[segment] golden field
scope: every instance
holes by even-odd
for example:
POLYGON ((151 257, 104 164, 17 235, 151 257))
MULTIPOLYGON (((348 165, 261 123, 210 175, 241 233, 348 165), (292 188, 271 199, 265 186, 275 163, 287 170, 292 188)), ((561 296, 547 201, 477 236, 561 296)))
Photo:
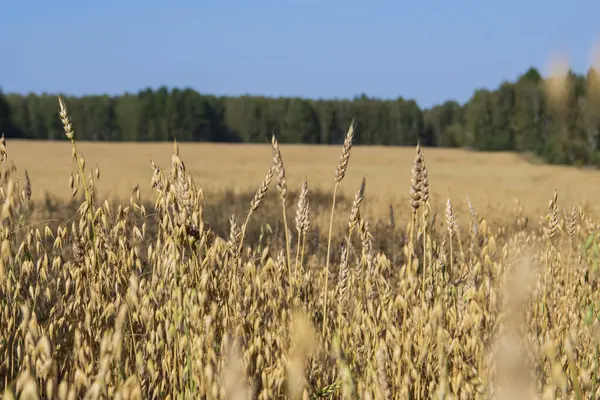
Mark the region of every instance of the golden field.
MULTIPOLYGON (((116 144, 0 142, 0 154, 17 165, 16 172, 0 156, 0 390, 6 399, 303 399, 579 399, 600 398, 600 356, 599 225, 595 224, 598 172, 530 165, 511 154, 486 154, 434 149, 352 148, 352 128, 341 147, 221 145, 116 144), (79 197, 68 205, 71 172, 79 176, 79 197), (513 208, 517 196, 535 224, 528 224, 513 208), (44 210, 44 190, 56 196, 52 211, 44 210), (344 200, 333 196, 334 175, 344 200), (336 222, 328 225, 334 198, 336 222), (102 195, 118 198, 119 202, 103 202, 102 195), (100 180, 91 173, 98 163, 100 180), (55 218, 39 220, 44 212, 55 218), (396 216, 390 219, 390 202, 396 216), (466 195, 474 205, 467 208, 466 195)), ((73 138, 73 129, 63 102, 59 111, 67 137, 73 138)))
MULTIPOLYGON (((429 174, 432 203, 443 207, 447 198, 452 200, 456 211, 461 216, 467 211, 466 196, 470 199, 477 211, 496 219, 513 213, 517 197, 527 216, 538 216, 546 211, 549 200, 555 189, 559 192, 562 206, 569 209, 574 205, 581 205, 594 216, 600 209, 600 171, 569 167, 532 164, 515 153, 482 153, 453 149, 423 148, 429 174)), ((208 203, 226 189, 236 193, 253 194, 269 168, 271 157, 271 145, 243 144, 179 143, 180 154, 193 178, 204 191, 208 203)), ((408 194, 412 164, 415 154, 415 148, 395 147, 355 146, 352 150, 352 161, 339 193, 351 199, 364 176, 367 181, 365 214, 375 218, 388 219, 388 204, 393 204, 398 215, 409 211, 408 194)), ((98 197, 128 199, 135 185, 139 184, 142 200, 153 199, 149 177, 151 159, 162 168, 169 168, 173 143, 97 143, 81 142, 78 147, 85 157, 90 170, 98 166, 101 172, 97 187, 98 197)), ((10 152, 9 162, 14 162, 22 172, 27 169, 32 183, 34 200, 41 200, 47 191, 60 199, 70 198, 69 177, 74 168, 71 159, 71 145, 67 142, 10 141, 8 145, 10 152)), ((331 192, 335 167, 339 156, 339 146, 285 145, 281 146, 290 191, 299 191, 305 175, 311 191, 331 192)))

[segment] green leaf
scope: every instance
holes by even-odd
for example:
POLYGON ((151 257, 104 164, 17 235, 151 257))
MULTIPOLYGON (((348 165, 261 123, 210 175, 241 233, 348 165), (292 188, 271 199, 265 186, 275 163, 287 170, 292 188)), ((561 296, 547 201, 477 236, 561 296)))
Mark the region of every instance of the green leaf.
POLYGON ((598 244, 595 240, 592 247, 593 254, 597 257, 600 255, 600 247, 599 249, 598 244))
POLYGON ((590 326, 592 324, 593 318, 593 306, 588 306, 586 312, 586 314, 584 318, 584 323, 586 326, 590 326))
POLYGON ((594 239, 594 234, 590 234, 583 246, 586 251, 590 248, 594 239))

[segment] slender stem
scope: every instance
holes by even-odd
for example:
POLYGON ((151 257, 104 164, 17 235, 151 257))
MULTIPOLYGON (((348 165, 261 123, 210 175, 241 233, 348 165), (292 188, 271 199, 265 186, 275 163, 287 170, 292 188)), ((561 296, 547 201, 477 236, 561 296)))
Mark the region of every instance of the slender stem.
POLYGON ((459 233, 457 228, 456 236, 457 234, 457 239, 459 244, 459 248, 461 255, 462 260, 464 264, 468 264, 466 262, 466 259, 463 250, 462 246, 462 242, 460 234, 460 231, 459 233))
POLYGON ((306 233, 303 233, 302 238, 301 254, 300 259, 300 265, 303 265, 304 255, 305 246, 306 240, 306 233))
POLYGON ((238 250, 240 253, 241 254, 244 239, 247 225, 252 214, 252 212, 249 212, 243 225, 242 230, 241 237, 239 245, 238 250))
POLYGON ((450 258, 449 263, 450 265, 448 273, 448 281, 451 282, 453 281, 453 244, 452 235, 449 235, 450 254, 450 258))
POLYGON ((335 206, 336 204, 336 197, 338 185, 337 182, 334 187, 333 193, 332 208, 331 212, 329 229, 328 240, 327 254, 326 263, 326 267, 328 270, 329 266, 330 258, 331 240, 333 223, 335 206))
POLYGON ((550 254, 550 239, 548 239, 547 249, 546 256, 546 267, 544 273, 544 285, 543 296, 542 309, 545 317, 546 313, 547 295, 548 278, 548 274, 550 266, 549 260, 550 254))
POLYGON ((289 279, 290 285, 292 285, 291 260, 290 262, 290 246, 288 228, 286 213, 285 203, 286 202, 282 201, 282 206, 285 234, 286 246, 287 260, 289 279))
POLYGON ((569 248, 568 261, 566 273, 566 284, 567 289, 571 287, 570 285, 571 275, 572 252, 573 248, 572 239, 569 238, 569 248))
POLYGON ((322 334, 324 338, 327 322, 327 310, 328 292, 328 288, 329 266, 330 260, 331 240, 335 207, 336 203, 336 199, 337 191, 339 183, 336 183, 334 187, 333 194, 332 207, 330 221, 328 239, 328 243, 326 260, 325 281, 324 292, 323 315, 323 319, 322 334))
POLYGON ((299 230, 298 232, 296 253, 295 268, 294 275, 295 275, 299 265, 299 260, 301 241, 301 234, 299 230))
POLYGON ((426 256, 426 237, 427 231, 426 216, 426 212, 424 208, 422 212, 423 228, 424 226, 423 235, 423 248, 422 271, 422 300, 424 299, 425 291, 426 271, 427 267, 426 256))
POLYGON ((409 272, 411 271, 412 267, 412 262, 413 244, 414 228, 416 221, 416 214, 413 210, 411 221, 410 230, 409 240, 408 253, 408 263, 407 267, 409 272))
POLYGON ((396 243, 395 233, 395 228, 392 229, 391 242, 392 260, 392 265, 395 265, 396 261, 396 247, 395 249, 396 243))

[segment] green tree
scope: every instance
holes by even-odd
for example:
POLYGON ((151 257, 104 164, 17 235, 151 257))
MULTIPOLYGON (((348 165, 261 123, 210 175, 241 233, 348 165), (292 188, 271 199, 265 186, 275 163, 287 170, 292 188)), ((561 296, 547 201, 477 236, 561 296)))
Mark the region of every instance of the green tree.
POLYGON ((320 126, 317 114, 309 102, 303 99, 292 99, 289 103, 284 119, 283 131, 281 136, 283 141, 293 143, 319 143, 321 137, 320 126))

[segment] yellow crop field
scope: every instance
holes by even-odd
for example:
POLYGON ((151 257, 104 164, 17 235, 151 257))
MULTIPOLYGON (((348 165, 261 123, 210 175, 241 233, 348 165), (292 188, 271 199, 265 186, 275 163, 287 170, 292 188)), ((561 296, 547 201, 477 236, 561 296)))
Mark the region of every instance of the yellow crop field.
MULTIPOLYGON (((600 175, 597 171, 529 164, 515 154, 492 154, 436 149, 352 147, 353 129, 349 129, 344 146, 320 147, 278 145, 159 144, 112 144, 0 141, 0 386, 6 398, 89 399, 378 399, 597 398, 600 394, 600 320, 598 199, 600 175), (70 203, 72 185, 79 185, 79 196, 70 203), (44 198, 45 191, 56 197, 53 203, 44 198), (523 210, 514 207, 518 197, 523 210)), ((62 101, 60 115, 68 138, 74 133, 62 101)))
MULTIPOLYGON (((600 208, 600 171, 565 167, 533 164, 515 153, 484 153, 453 149, 425 148, 424 152, 429 174, 432 202, 443 206, 449 197, 458 211, 467 211, 466 196, 479 211, 499 216, 513 211, 517 198, 527 215, 536 216, 546 211, 549 200, 555 189, 559 192, 562 206, 585 205, 589 213, 596 213, 600 208)), ((208 198, 217 196, 226 189, 237 193, 254 193, 269 168, 272 159, 271 146, 250 144, 179 143, 180 153, 187 169, 208 198)), ((395 147, 355 146, 352 150, 352 161, 340 190, 341 195, 352 197, 365 176, 367 183, 366 199, 369 205, 367 211, 375 217, 387 218, 387 205, 396 204, 400 214, 409 210, 408 199, 412 165, 415 154, 415 148, 395 147)), ((99 198, 117 198, 128 199, 134 186, 138 184, 143 198, 152 200, 150 160, 166 170, 170 167, 173 143, 93 143, 85 142, 77 144, 91 170, 98 166, 101 173, 97 188, 99 198)), ((34 199, 41 199, 46 191, 59 198, 70 198, 69 177, 74 168, 71 158, 71 144, 65 142, 9 141, 10 157, 8 162, 14 162, 22 172, 27 169, 32 183, 34 199)), ((339 146, 281 145, 281 152, 285 163, 289 190, 298 192, 306 175, 310 189, 331 192, 335 167, 340 155, 339 146)))

